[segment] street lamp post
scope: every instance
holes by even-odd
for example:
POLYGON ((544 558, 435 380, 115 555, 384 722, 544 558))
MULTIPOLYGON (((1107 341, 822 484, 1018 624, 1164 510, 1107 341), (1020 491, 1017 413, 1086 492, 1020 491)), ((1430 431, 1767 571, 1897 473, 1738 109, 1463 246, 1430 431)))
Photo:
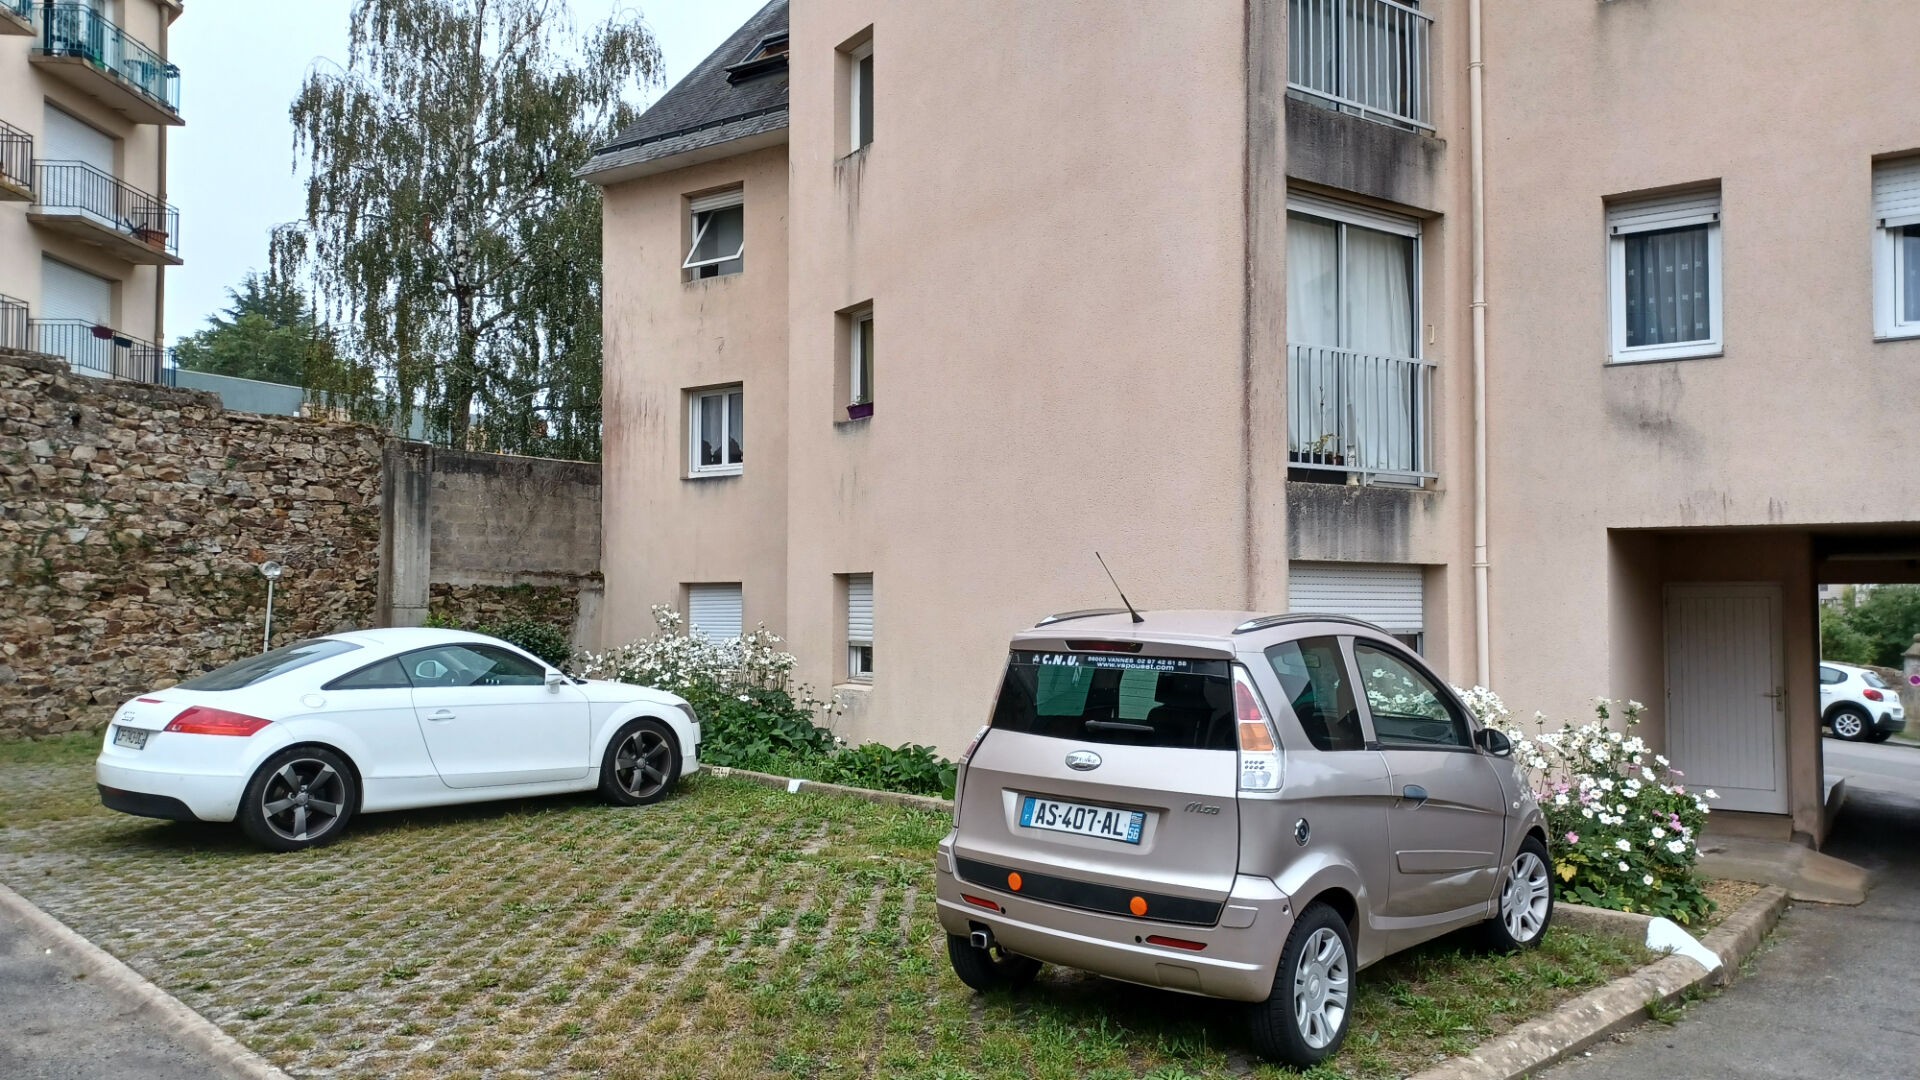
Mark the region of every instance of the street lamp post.
POLYGON ((274 585, 283 572, 284 567, 276 561, 267 561, 260 564, 258 568, 260 572, 267 580, 267 605, 262 652, 267 651, 270 647, 273 613, 274 585))

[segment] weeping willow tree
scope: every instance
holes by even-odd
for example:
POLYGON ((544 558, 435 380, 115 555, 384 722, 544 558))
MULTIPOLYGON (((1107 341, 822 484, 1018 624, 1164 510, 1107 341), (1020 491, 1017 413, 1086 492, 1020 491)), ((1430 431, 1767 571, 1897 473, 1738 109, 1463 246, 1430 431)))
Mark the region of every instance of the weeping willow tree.
POLYGON ((348 65, 315 66, 291 106, 296 168, 306 167, 306 216, 275 231, 270 251, 274 270, 283 278, 308 280, 347 342, 328 390, 336 402, 370 418, 394 406, 424 409, 429 433, 452 446, 589 459, 599 457, 601 233, 599 193, 575 175, 597 145, 634 117, 629 92, 659 79, 661 53, 639 15, 628 12, 581 32, 563 0, 358 0, 351 12, 348 65))

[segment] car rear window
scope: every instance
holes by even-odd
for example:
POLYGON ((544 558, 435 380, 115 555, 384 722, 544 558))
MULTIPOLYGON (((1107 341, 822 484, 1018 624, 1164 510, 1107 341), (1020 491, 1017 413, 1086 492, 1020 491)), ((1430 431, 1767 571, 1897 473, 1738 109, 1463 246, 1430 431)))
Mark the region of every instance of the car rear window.
POLYGON ((1870 687, 1881 689, 1885 689, 1889 688, 1888 684, 1876 673, 1871 671, 1861 671, 1861 677, 1863 682, 1870 687))
POLYGON ((1130 655, 1013 651, 991 723, 994 728, 1088 743, 1217 750, 1237 749, 1229 662, 1130 655))
POLYGON ((244 688, 318 661, 358 649, 359 645, 335 639, 307 639, 235 662, 198 677, 179 683, 180 688, 202 691, 223 691, 244 688))

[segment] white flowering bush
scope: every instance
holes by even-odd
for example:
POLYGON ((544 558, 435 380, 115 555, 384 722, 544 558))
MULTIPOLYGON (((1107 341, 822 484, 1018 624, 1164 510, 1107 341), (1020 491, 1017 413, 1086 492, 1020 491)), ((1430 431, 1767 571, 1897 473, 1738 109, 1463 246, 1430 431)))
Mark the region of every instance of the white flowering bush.
POLYGON ((582 677, 611 679, 657 687, 676 693, 708 683, 743 692, 755 690, 786 690, 796 658, 781 649, 782 639, 761 626, 736 639, 711 639, 683 632, 683 616, 669 605, 655 605, 650 609, 659 632, 647 640, 625 644, 600 653, 584 652, 576 656, 571 669, 582 677))
POLYGON ((1535 795, 1547 819, 1560 898, 1599 907, 1663 916, 1682 923, 1695 923, 1713 910, 1695 872, 1699 835, 1716 792, 1689 792, 1683 774, 1635 733, 1645 707, 1631 700, 1619 705, 1624 731, 1610 724, 1617 703, 1605 698, 1595 699, 1595 721, 1550 730, 1546 717, 1536 715, 1537 732, 1530 736, 1513 724, 1511 714, 1497 694, 1481 686, 1459 693, 1484 726, 1499 729, 1513 741, 1515 758, 1529 771, 1535 795))

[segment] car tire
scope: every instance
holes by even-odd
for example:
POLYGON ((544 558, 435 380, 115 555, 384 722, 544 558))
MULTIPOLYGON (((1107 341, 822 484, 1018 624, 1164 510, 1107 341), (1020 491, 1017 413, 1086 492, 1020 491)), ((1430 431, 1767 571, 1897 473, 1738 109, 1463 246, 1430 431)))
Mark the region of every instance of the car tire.
POLYGON ((343 757, 324 747, 292 747, 274 754, 258 768, 244 790, 238 818, 243 832, 251 841, 270 850, 286 852, 329 844, 339 837, 357 809, 359 794, 356 775, 343 757))
POLYGON ((951 966, 962 982, 979 993, 1017 989, 1030 983, 1038 974, 1041 964, 1038 960, 1006 952, 996 945, 989 949, 975 948, 966 937, 948 934, 948 952, 951 966))
POLYGON ((1869 740, 1874 743, 1883 743, 1889 740, 1892 736, 1892 731, 1876 730, 1870 734, 1869 740))
POLYGON ((611 804, 622 806, 650 805, 665 799, 678 782, 682 766, 680 750, 670 728, 660 720, 642 717, 625 724, 609 742, 601 762, 599 792, 611 804))
POLYGON ((1497 914, 1483 924, 1482 935, 1488 947, 1499 952, 1515 952, 1536 947, 1548 931, 1554 909, 1551 856, 1538 836, 1528 835, 1501 874, 1497 914))
POLYGON ((1847 741, 1864 741, 1873 730, 1871 717, 1863 710, 1856 706, 1840 706, 1828 715, 1828 724, 1837 738, 1847 741))
POLYGON ((1252 1006, 1251 1029, 1253 1048, 1264 1058, 1299 1069, 1310 1068, 1339 1051, 1351 1019, 1357 968, 1350 929, 1343 918, 1327 904, 1315 901, 1302 911, 1285 943, 1269 998, 1252 1006))

